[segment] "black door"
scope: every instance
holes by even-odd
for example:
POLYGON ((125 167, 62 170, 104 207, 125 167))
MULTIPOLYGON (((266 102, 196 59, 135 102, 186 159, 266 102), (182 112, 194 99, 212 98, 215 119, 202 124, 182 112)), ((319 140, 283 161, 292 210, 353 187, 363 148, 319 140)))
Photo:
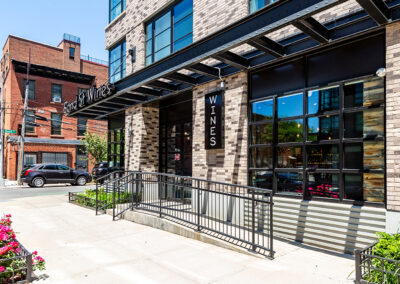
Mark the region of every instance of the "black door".
POLYGON ((177 175, 190 176, 192 175, 192 105, 191 94, 186 96, 178 96, 173 100, 163 101, 160 106, 160 172, 164 172, 177 175), (175 102, 178 98, 182 101, 175 102))

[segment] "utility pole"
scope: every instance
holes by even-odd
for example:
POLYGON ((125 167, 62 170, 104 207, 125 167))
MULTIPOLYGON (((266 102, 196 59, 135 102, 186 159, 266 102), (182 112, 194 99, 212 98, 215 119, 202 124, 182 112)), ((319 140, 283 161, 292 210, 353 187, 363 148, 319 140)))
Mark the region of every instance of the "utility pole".
POLYGON ((18 170, 17 177, 18 185, 22 185, 21 176, 23 168, 24 154, 25 129, 26 120, 26 116, 28 104, 29 90, 29 73, 30 69, 31 53, 31 49, 29 49, 29 60, 27 66, 27 79, 25 92, 24 105, 23 112, 22 116, 23 116, 21 131, 20 142, 19 156, 18 165, 18 170))
POLYGON ((4 170, 4 144, 5 146, 4 139, 4 127, 3 123, 4 119, 4 91, 5 71, 6 73, 5 66, 6 62, 8 58, 8 52, 6 52, 1 62, 0 68, 1 78, 1 107, 0 111, 1 113, 0 132, 1 130, 0 137, 1 148, 0 151, 0 187, 4 187, 5 183, 3 176, 4 170))

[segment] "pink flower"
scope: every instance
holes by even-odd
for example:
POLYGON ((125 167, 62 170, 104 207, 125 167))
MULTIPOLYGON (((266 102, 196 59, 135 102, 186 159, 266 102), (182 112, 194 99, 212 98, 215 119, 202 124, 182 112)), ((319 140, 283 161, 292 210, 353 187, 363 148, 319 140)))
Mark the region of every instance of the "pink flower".
POLYGON ((38 254, 37 251, 33 251, 32 253, 33 255, 37 255, 38 254))
POLYGON ((4 272, 5 270, 6 269, 2 266, 0 266, 0 273, 4 272))
POLYGON ((11 218, 13 216, 10 214, 8 214, 4 217, 11 218))

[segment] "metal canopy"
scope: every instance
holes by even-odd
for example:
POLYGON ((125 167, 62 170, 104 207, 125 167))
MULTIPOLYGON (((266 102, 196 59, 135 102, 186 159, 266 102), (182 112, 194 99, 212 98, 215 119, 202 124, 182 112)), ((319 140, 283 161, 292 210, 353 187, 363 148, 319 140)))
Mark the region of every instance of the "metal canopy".
POLYGON ((312 16, 346 2, 346 0, 280 0, 166 57, 138 71, 115 83, 116 91, 114 95, 78 110, 69 115, 76 116, 86 114, 99 119, 137 104, 153 101, 167 95, 172 95, 191 90, 194 86, 222 78, 244 70, 251 70, 280 62, 331 45, 382 29, 386 23, 400 19, 400 0, 356 0, 362 8, 333 21, 326 23, 320 23, 312 16), (301 31, 278 41, 273 40, 266 35, 291 25, 296 27, 301 31), (247 44, 256 49, 243 54, 238 54, 232 51, 236 47, 247 44), (108 114, 101 114, 96 106, 110 106, 108 114), (204 62, 208 59, 217 59, 219 63, 211 65, 204 62), (194 72, 188 74, 188 70, 194 72))

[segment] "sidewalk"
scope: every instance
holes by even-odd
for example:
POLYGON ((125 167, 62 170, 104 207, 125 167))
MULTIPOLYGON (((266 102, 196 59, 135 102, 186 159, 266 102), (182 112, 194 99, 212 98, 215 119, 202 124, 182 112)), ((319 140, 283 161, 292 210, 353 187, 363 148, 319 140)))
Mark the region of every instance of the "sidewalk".
POLYGON ((353 283, 354 275, 347 279, 348 275, 354 270, 354 261, 351 256, 325 253, 320 251, 277 241, 275 247, 280 250, 274 260, 246 255, 152 228, 123 220, 113 222, 109 215, 94 216, 94 211, 67 203, 67 196, 40 196, 36 197, 22 198, 1 204, 0 214, 9 213, 13 214, 14 228, 18 233, 18 239, 31 251, 36 250, 47 260, 47 269, 44 273, 49 277, 36 283, 214 283, 353 283))

